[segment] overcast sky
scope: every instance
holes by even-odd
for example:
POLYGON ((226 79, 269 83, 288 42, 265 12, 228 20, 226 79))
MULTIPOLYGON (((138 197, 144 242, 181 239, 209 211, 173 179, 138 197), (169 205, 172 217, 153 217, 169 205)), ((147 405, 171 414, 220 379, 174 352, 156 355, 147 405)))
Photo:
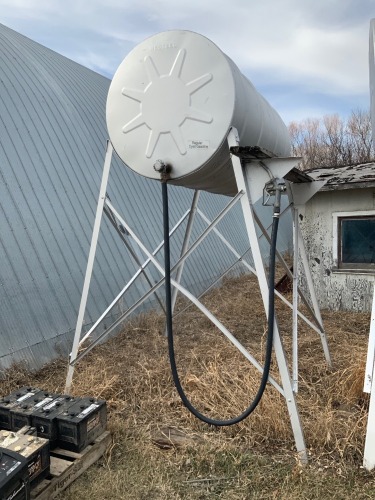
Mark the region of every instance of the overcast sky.
POLYGON ((353 109, 369 109, 368 58, 369 20, 375 17, 375 0, 131 0, 0 0, 0 22, 42 44, 110 78, 128 52, 145 38, 158 32, 171 29, 187 29, 203 34, 213 41, 230 57, 263 95, 278 111, 286 122, 335 113, 345 116, 353 109))

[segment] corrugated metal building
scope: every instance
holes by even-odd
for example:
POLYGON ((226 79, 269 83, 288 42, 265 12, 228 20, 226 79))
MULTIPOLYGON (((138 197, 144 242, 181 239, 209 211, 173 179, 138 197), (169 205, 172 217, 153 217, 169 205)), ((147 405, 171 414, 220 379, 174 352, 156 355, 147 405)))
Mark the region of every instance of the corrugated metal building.
MULTIPOLYGON (((0 25, 0 333, 0 367, 6 368, 14 362, 25 361, 33 369, 60 355, 69 353, 81 295, 102 171, 107 137, 105 118, 105 103, 110 80, 0 25)), ((114 158, 108 190, 109 197, 151 250, 162 240, 160 184, 139 177, 114 158)), ((136 265, 111 227, 103 221, 85 322, 90 325, 111 301, 136 270, 136 265)), ((236 259, 216 237, 211 235, 186 263, 183 284, 196 293, 200 292, 236 259)), ((239 205, 220 224, 220 229, 241 254, 249 247, 239 205)), ((191 190, 172 188, 171 193, 171 225, 190 207, 193 194, 191 190)), ((199 206, 212 219, 230 199, 203 193, 199 206)), ((147 287, 141 277, 130 291, 121 307, 132 304, 147 287)), ((183 235, 184 225, 171 242, 175 259, 178 255, 183 235)), ((285 228, 281 235, 280 249, 289 248, 290 234, 285 228)), ((201 222, 196 225, 195 236, 206 226, 201 222)), ((269 209, 264 210, 265 223, 270 222, 269 209)), ((159 275, 153 270, 154 279, 159 275)))

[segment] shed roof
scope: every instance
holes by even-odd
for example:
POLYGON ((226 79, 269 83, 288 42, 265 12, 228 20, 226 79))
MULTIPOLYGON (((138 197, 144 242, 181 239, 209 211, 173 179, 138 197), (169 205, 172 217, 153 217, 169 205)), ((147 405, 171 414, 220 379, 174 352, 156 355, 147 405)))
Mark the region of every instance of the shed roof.
POLYGON ((327 180, 326 184, 322 187, 320 191, 327 191, 349 189, 367 188, 375 186, 375 163, 367 163, 363 164, 341 167, 323 168, 313 169, 307 171, 308 175, 315 180, 327 180))

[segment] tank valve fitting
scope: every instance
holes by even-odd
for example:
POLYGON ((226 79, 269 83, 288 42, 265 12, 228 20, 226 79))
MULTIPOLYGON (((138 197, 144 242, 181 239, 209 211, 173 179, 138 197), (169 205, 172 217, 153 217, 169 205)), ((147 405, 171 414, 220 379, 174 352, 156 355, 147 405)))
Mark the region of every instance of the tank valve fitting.
POLYGON ((162 182, 166 182, 169 180, 170 176, 171 166, 166 164, 164 161, 159 159, 158 161, 157 159, 153 166, 155 171, 159 172, 160 174, 161 180, 162 182))
POLYGON ((281 195, 286 191, 286 187, 284 179, 274 178, 266 183, 263 190, 263 206, 274 206, 274 216, 278 216, 280 212, 280 207, 281 195), (270 197, 275 197, 271 202, 270 197))

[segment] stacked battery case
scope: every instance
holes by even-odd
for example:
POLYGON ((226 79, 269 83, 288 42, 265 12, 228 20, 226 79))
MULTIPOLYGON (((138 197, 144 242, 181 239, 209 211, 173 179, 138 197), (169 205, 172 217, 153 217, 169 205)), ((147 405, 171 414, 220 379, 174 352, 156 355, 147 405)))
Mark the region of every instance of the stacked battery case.
POLYGON ((76 452, 80 452, 106 430, 107 418, 106 401, 88 397, 79 397, 75 398, 71 396, 51 393, 32 387, 23 387, 0 400, 0 429, 16 432, 26 426, 35 427, 38 436, 49 440, 51 448, 58 446, 76 452))
POLYGON ((23 387, 18 389, 9 395, 0 399, 0 429, 12 430, 10 410, 13 408, 21 404, 26 404, 33 399, 40 390, 39 388, 29 387, 23 387))
POLYGON ((36 428, 38 436, 49 439, 51 444, 51 449, 56 445, 58 438, 58 429, 57 418, 60 414, 68 411, 70 407, 78 401, 78 399, 65 395, 61 395, 52 400, 51 402, 44 406, 39 408, 32 413, 31 420, 32 426, 36 428))
POLYGON ((68 410, 60 414, 56 418, 58 429, 58 442, 60 447, 66 449, 77 452, 81 451, 105 431, 107 420, 107 409, 105 400, 97 400, 93 398, 79 398, 68 410))
POLYGON ((11 430, 16 431, 20 429, 25 426, 31 426, 31 419, 33 414, 40 409, 51 403, 59 395, 49 393, 45 391, 38 391, 34 396, 22 401, 22 402, 15 405, 10 409, 11 425, 11 430))
POLYGON ((26 458, 27 462, 30 486, 34 486, 47 476, 50 471, 50 449, 49 440, 37 436, 36 429, 26 426, 17 432, 8 431, 6 430, 0 431, 0 446, 7 449, 18 453, 26 458))
POLYGON ((30 498, 30 488, 49 475, 50 469, 50 450, 57 446, 64 449, 79 453, 92 443, 106 430, 107 420, 107 409, 105 401, 89 397, 73 397, 66 395, 50 393, 34 387, 24 387, 0 399, 0 445, 2 452, 0 466, 0 500, 6 499, 21 500, 30 498))
POLYGON ((30 500, 30 486, 27 459, 16 452, 0 447, 0 498, 6 500, 30 500))

